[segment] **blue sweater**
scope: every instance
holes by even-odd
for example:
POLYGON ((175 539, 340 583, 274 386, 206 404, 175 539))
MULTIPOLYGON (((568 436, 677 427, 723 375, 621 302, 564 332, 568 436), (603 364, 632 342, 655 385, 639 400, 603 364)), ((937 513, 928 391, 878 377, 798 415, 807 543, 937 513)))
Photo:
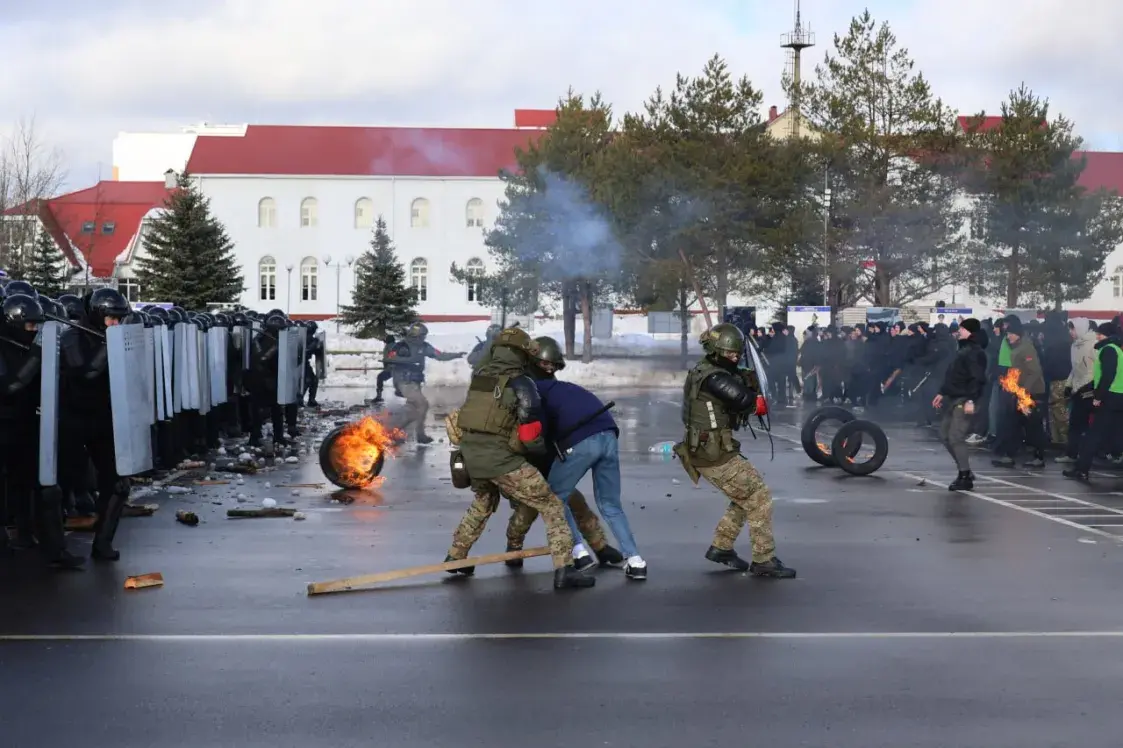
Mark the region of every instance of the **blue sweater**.
MULTIPOLYGON (((546 438, 553 439, 556 434, 566 432, 583 419, 605 406, 596 395, 578 385, 553 379, 536 380, 545 415, 546 438)), ((566 450, 593 435, 607 431, 612 431, 618 436, 619 430, 610 412, 606 411, 558 442, 559 449, 566 450)))

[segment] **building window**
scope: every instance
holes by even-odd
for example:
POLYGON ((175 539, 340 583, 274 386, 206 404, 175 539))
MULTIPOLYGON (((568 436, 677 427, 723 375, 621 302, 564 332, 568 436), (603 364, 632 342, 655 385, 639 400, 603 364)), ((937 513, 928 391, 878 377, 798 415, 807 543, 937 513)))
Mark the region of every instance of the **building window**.
POLYGON ((315 258, 311 257, 306 257, 301 263, 300 274, 301 272, 301 299, 304 301, 317 301, 317 262, 315 258))
POLYGON ((276 204, 273 198, 269 197, 265 197, 260 200, 258 206, 258 228, 275 228, 277 224, 277 217, 276 204))
POLYGON ((1112 276, 1113 298, 1119 298, 1123 297, 1123 267, 1116 267, 1112 276))
POLYGON ((475 279, 484 274, 484 262, 478 258, 471 258, 466 265, 466 271, 469 277, 467 284, 467 300, 470 302, 479 302, 479 282, 475 279))
POLYGON ((411 262, 410 269, 410 282, 412 287, 418 291, 418 301, 427 301, 427 263, 425 259, 421 258, 416 258, 411 262))
POLYGON ((88 234, 94 233, 95 227, 95 221, 83 222, 81 229, 81 233, 88 234))
POLYGON ((300 225, 302 228, 309 227, 316 227, 318 224, 318 203, 315 198, 309 197, 302 200, 300 208, 300 225))
POLYGON ((115 222, 104 222, 102 225, 102 235, 110 235, 114 233, 115 229, 115 222))
POLYGON ((425 228, 429 226, 429 201, 424 198, 416 198, 411 205, 411 215, 410 224, 412 228, 425 228))
POLYGON ((483 227, 484 223, 484 208, 483 201, 478 198, 473 198, 466 204, 466 225, 468 228, 479 227, 483 227))
POLYGON ((131 303, 137 303, 140 299, 140 284, 134 279, 120 279, 118 282, 118 292, 122 294, 131 303))
POLYGON ((259 262, 259 278, 260 284, 259 299, 263 301, 272 301, 276 299, 277 276, 277 268, 275 259, 270 256, 265 256, 259 262))
POLYGON ((369 198, 364 197, 357 200, 354 207, 354 228, 370 228, 374 225, 373 214, 373 201, 369 198))

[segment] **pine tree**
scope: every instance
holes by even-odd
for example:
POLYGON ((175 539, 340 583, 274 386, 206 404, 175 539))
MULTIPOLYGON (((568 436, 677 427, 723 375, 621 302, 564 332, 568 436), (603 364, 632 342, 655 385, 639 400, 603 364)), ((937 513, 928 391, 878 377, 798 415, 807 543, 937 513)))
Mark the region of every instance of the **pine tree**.
POLYGON ((38 292, 53 298, 65 292, 71 268, 65 256, 47 231, 40 230, 30 255, 24 263, 23 279, 31 283, 38 292))
POLYGON ((144 241, 144 254, 136 259, 136 278, 146 298, 172 302, 192 311, 204 311, 209 303, 231 304, 236 302, 246 286, 233 250, 233 244, 221 223, 211 214, 209 200, 191 183, 186 173, 179 176, 177 188, 167 200, 164 213, 149 224, 144 241))
POLYGON ((342 306, 339 321, 354 328, 356 337, 363 339, 375 338, 382 339, 389 334, 400 334, 418 318, 415 308, 418 298, 418 290, 408 285, 404 268, 397 258, 384 218, 380 215, 376 222, 369 248, 356 262, 356 280, 351 305, 342 306))

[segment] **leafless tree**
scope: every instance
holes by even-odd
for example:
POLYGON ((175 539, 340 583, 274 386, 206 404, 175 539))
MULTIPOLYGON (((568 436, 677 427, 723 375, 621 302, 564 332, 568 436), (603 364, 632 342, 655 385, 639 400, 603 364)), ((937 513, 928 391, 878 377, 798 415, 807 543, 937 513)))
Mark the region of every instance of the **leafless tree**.
POLYGON ((17 269, 22 262, 22 253, 34 243, 37 226, 37 210, 31 209, 35 201, 48 199, 56 195, 66 178, 62 152, 50 146, 41 137, 34 117, 20 119, 0 145, 0 213, 17 206, 29 205, 28 215, 4 217, 4 235, 0 239, 0 266, 17 269))

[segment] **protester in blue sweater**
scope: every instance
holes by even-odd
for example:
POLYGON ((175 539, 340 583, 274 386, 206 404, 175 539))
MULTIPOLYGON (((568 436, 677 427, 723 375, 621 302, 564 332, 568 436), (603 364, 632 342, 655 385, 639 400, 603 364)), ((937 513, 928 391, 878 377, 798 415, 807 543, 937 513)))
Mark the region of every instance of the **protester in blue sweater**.
MULTIPOLYGON (((592 472, 595 502, 604 520, 617 540, 624 559, 624 570, 627 578, 641 580, 647 577, 647 565, 639 554, 628 520, 621 504, 621 483, 618 444, 619 430, 611 414, 605 411, 582 424, 588 418, 604 408, 604 403, 591 392, 575 384, 557 380, 553 373, 566 365, 558 342, 548 337, 538 337, 540 352, 533 372, 543 407, 546 436, 564 456, 565 460, 555 459, 548 476, 549 488, 565 503, 586 473, 592 472)), ((578 569, 588 568, 594 562, 579 545, 575 550, 575 563, 578 569)))

